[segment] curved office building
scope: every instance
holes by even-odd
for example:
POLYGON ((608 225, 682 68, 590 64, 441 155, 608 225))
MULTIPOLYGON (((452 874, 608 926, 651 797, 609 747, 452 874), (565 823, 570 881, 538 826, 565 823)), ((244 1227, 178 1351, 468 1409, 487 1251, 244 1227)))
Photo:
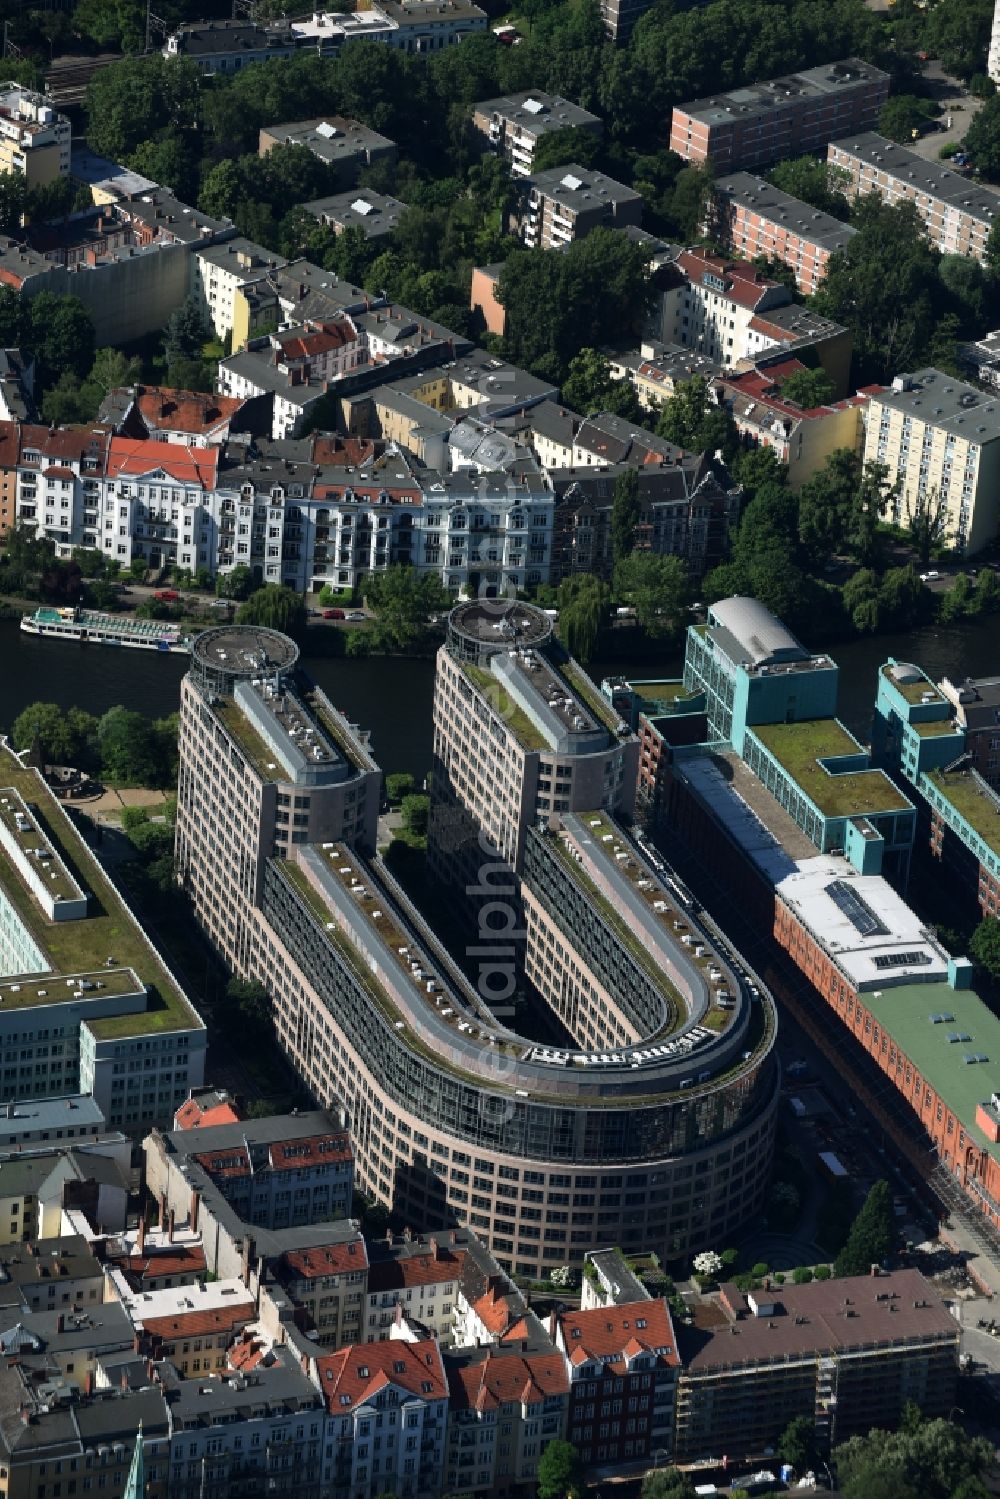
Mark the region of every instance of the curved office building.
MULTIPOLYGON (((498 1017, 497 984, 473 986, 417 913, 383 864, 360 851, 362 819, 294 847, 277 839, 262 854, 259 893, 243 903, 242 929, 253 934, 240 971, 261 977, 274 995, 277 1034, 296 1068, 321 1103, 343 1102, 353 1135, 359 1187, 389 1205, 415 1230, 468 1222, 510 1268, 535 1277, 610 1242, 671 1257, 720 1244, 761 1206, 771 1164, 778 1081, 772 1001, 757 991, 717 932, 702 926, 683 890, 602 807, 534 818, 524 834, 521 870, 510 886, 522 929, 517 971, 552 1012, 548 1031, 563 1043, 537 1043, 498 1017)), ((244 778, 281 774, 292 810, 305 789, 264 708, 300 704, 299 743, 311 713, 313 739, 330 726, 322 701, 277 666, 273 673, 256 664, 253 689, 254 739, 245 736, 218 675, 209 686, 196 662, 182 693, 180 833, 190 864, 198 864, 197 833, 213 796, 191 764, 201 734, 242 762, 244 778)), ((213 936, 234 919, 224 902, 198 899, 199 914, 213 936)), ((505 948, 496 927, 481 947, 501 977, 505 948)), ((251 785, 237 798, 253 821, 257 797, 251 785)), ((241 805, 217 809, 238 825, 241 805)), ((504 690, 522 696, 506 668, 504 690)), ((341 731, 338 749, 350 763, 348 740, 341 731)), ((324 788, 311 786, 309 816, 324 788)))

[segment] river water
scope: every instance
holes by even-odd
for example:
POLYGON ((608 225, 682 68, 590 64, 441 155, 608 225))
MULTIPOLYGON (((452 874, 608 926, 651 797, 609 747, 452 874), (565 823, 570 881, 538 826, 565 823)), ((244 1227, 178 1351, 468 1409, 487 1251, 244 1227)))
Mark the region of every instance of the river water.
MULTIPOLYGON (((152 716, 167 715, 178 706, 179 685, 186 668, 185 657, 95 647, 83 648, 21 634, 15 621, 0 621, 0 729, 8 731, 19 712, 32 701, 54 701, 66 707, 77 705, 98 714, 119 703, 152 716)), ((371 731, 374 752, 385 772, 408 771, 421 777, 431 765, 431 702, 434 666, 433 660, 384 658, 352 659, 310 655, 307 638, 302 663, 337 707, 371 731)), ((840 717, 863 741, 869 737, 877 670, 888 656, 918 662, 932 678, 1000 675, 1000 620, 996 618, 945 627, 930 626, 908 634, 857 640, 835 647, 831 653, 840 665, 840 717)), ((605 674, 667 677, 680 675, 681 655, 675 652, 657 660, 594 662, 590 669, 597 681, 605 674)))

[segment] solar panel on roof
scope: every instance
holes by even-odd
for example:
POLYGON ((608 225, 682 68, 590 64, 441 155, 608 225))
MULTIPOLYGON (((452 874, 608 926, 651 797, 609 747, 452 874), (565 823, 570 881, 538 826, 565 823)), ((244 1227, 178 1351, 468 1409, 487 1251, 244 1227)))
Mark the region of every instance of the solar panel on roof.
POLYGON ((851 923, 863 938, 878 935, 888 935, 889 930, 858 893, 844 881, 836 880, 825 887, 827 893, 841 912, 851 923))

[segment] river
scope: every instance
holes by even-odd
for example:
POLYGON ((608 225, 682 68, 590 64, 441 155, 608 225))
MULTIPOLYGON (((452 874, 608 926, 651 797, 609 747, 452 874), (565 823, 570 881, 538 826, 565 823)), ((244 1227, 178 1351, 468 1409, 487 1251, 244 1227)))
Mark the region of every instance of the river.
MULTIPOLYGON (((54 701, 66 706, 78 705, 98 714, 119 703, 154 717, 176 710, 185 658, 127 650, 85 649, 22 634, 14 621, 0 621, 0 729, 8 730, 21 709, 33 701, 54 701)), ((395 658, 353 659, 310 656, 307 638, 302 663, 335 704, 351 718, 371 730, 373 749, 385 772, 408 771, 420 777, 430 768, 432 744, 431 713, 434 661, 395 658)), ((995 618, 946 627, 930 626, 908 634, 860 639, 835 647, 831 653, 840 665, 840 716, 863 741, 869 736, 877 669, 889 655, 918 662, 934 680, 947 673, 954 679, 1000 674, 1000 622, 995 618)), ((593 663, 590 669, 596 680, 609 673, 644 677, 680 675, 681 656, 673 652, 658 662, 619 660, 593 663)))

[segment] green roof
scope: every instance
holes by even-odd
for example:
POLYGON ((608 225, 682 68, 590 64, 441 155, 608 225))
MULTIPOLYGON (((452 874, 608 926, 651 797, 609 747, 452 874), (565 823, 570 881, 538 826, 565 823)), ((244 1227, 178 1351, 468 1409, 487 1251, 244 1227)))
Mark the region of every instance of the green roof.
POLYGON ((267 782, 288 781, 292 778, 273 750, 269 748, 242 710, 232 698, 222 698, 215 704, 214 711, 220 722, 259 775, 267 782))
MULTIPOLYGON (((33 770, 26 770, 9 754, 0 750, 0 783, 17 789, 72 874, 90 897, 88 917, 70 921, 50 922, 9 861, 0 853, 0 884, 14 909, 57 975, 92 974, 107 969, 107 959, 113 956, 117 968, 132 968, 144 984, 156 990, 145 1013, 86 1022, 99 1039, 125 1034, 201 1028, 200 1020, 167 973, 154 948, 134 925, 120 896, 74 830, 68 827, 49 790, 33 770)), ((29 987, 47 987, 40 977, 33 976, 29 987)))
POLYGON ((927 772, 927 779, 967 822, 973 831, 996 852, 1000 853, 1000 796, 988 789, 985 782, 969 771, 947 773, 942 770, 927 772))
POLYGON ((526 751, 543 751, 551 748, 548 739, 514 700, 501 683, 489 670, 467 663, 463 663, 463 670, 482 696, 486 698, 494 712, 501 718, 526 751))
POLYGON ((865 754, 861 745, 834 719, 818 719, 799 722, 752 726, 750 730, 826 817, 868 816, 908 810, 910 804, 881 770, 859 770, 833 775, 817 763, 821 759, 865 754))
POLYGON ((1000 1161, 1000 1147, 993 1145, 975 1123, 976 1106, 1000 1088, 1000 1021, 972 989, 956 990, 943 981, 886 987, 879 998, 867 991, 858 997, 979 1145, 987 1147, 992 1155, 1000 1161), (984 1054, 989 1061, 966 1063, 965 1056, 984 1054), (938 1023, 931 1023, 931 1014, 955 1017, 938 1023), (970 1041, 949 1041, 949 1035, 971 1036, 970 1041))
POLYGON ((961 735, 962 731, 952 719, 944 719, 925 722, 911 722, 909 726, 921 737, 937 737, 947 735, 961 735))
POLYGON ((884 676, 907 703, 915 705, 923 703, 928 694, 932 694, 936 700, 942 702, 947 701, 934 682, 922 674, 919 681, 913 682, 901 682, 892 675, 892 665, 886 664, 881 669, 884 676))

